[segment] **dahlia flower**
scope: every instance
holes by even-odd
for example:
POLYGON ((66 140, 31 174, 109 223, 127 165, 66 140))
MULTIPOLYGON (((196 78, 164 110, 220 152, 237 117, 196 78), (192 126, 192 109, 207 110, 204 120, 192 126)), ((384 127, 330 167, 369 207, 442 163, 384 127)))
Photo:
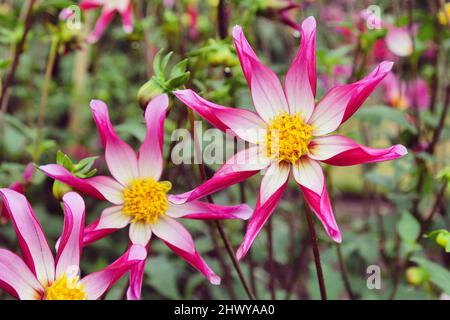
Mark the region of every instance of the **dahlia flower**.
POLYGON ((0 194, 8 211, 15 229, 22 253, 22 258, 7 249, 0 249, 0 287, 15 297, 22 300, 94 300, 100 297, 133 266, 146 258, 146 251, 144 247, 139 245, 132 246, 117 260, 107 267, 80 279, 79 274, 79 267, 82 245, 82 238, 84 226, 85 208, 84 201, 77 193, 71 192, 66 194, 63 199, 65 215, 64 224, 55 260, 47 242, 41 226, 29 203, 23 195, 10 189, 0 189, 0 194))
POLYGON ((235 26, 233 33, 234 41, 243 71, 248 83, 257 113, 248 110, 224 107, 205 100, 191 90, 182 90, 173 92, 180 100, 214 126, 247 141, 252 144, 249 148, 237 153, 222 166, 211 179, 189 192, 172 197, 172 202, 181 203, 195 200, 244 180, 264 169, 268 169, 262 180, 259 195, 254 212, 249 222, 243 242, 237 252, 237 257, 241 258, 246 254, 254 240, 276 207, 285 189, 291 171, 302 191, 307 202, 324 226, 329 236, 337 242, 341 242, 341 234, 335 220, 326 187, 325 177, 320 162, 338 166, 345 166, 383 161, 399 158, 407 153, 406 148, 401 145, 396 145, 386 149, 376 149, 363 146, 344 136, 332 133, 342 124, 354 114, 379 83, 391 69, 393 62, 382 62, 366 77, 352 84, 336 86, 332 89, 316 104, 315 98, 316 88, 316 60, 315 56, 316 30, 316 20, 310 16, 302 24, 302 34, 300 48, 285 78, 284 91, 280 81, 274 73, 262 63, 248 43, 240 26, 235 26))
POLYGON ((116 13, 116 12, 120 14, 122 19, 123 28, 126 33, 131 33, 133 30, 133 19, 132 4, 131 0, 83 0, 80 4, 80 8, 85 11, 97 8, 103 8, 101 14, 96 23, 94 29, 88 37, 88 42, 92 43, 97 42, 113 19, 116 13))
MULTIPOLYGON (((147 246, 153 233, 162 240, 169 248, 196 268, 213 284, 220 284, 220 279, 210 268, 197 252, 191 235, 177 220, 178 218, 199 219, 248 219, 252 211, 247 205, 223 206, 201 202, 196 200, 180 204, 174 204, 168 194, 172 186, 169 181, 159 181, 163 170, 163 138, 165 117, 169 102, 167 95, 160 95, 150 102, 145 112, 147 131, 145 139, 137 155, 130 146, 121 140, 111 124, 106 104, 97 100, 90 102, 93 114, 105 151, 105 159, 110 172, 114 178, 99 176, 86 179, 77 178, 63 167, 55 164, 40 166, 41 170, 51 177, 90 195, 111 202, 112 206, 105 209, 98 220, 86 228, 84 238, 85 245, 104 237, 112 232, 130 225, 129 236, 132 243, 147 246)), ((133 269, 127 298, 139 299, 145 262, 133 269)))

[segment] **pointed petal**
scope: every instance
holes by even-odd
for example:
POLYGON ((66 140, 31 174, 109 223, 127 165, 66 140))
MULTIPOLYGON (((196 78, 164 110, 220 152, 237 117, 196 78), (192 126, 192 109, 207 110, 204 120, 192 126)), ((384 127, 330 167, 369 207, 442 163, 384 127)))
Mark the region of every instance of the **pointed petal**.
POLYGON ((252 68, 251 89, 251 93, 255 107, 260 117, 267 123, 269 123, 271 118, 275 117, 281 112, 285 112, 289 113, 289 107, 280 81, 273 71, 261 63, 250 57, 249 59, 252 68))
POLYGON ((34 273, 41 284, 45 285, 53 282, 54 278, 55 268, 54 259, 40 224, 25 196, 9 189, 0 189, 0 192, 13 224, 16 232, 24 261, 34 273))
POLYGON ((104 102, 97 100, 92 100, 91 104, 94 120, 96 124, 103 143, 105 147, 105 159, 110 172, 115 179, 123 185, 127 185, 131 181, 139 176, 137 157, 136 154, 130 146, 121 140, 113 128, 109 118, 108 108, 104 102))
POLYGON ((235 26, 233 30, 233 36, 240 63, 252 93, 253 100, 257 111, 260 117, 267 122, 273 117, 277 115, 282 111, 289 112, 287 101, 279 79, 269 68, 263 65, 250 46, 244 35, 240 26, 235 26))
POLYGON ((85 246, 89 244, 105 237, 114 232, 127 226, 132 218, 125 216, 122 212, 122 206, 115 206, 104 209, 100 217, 91 224, 84 229, 83 244, 85 246))
POLYGON ((48 165, 40 166, 39 169, 43 171, 48 176, 54 179, 62 182, 81 192, 85 193, 95 198, 108 201, 114 204, 123 204, 123 193, 122 195, 123 186, 110 177, 101 176, 97 176, 90 178, 82 179, 75 176, 62 166, 55 164, 50 164, 48 165))
POLYGON ((270 197, 274 193, 286 183, 289 177, 290 171, 290 165, 286 165, 281 163, 279 164, 275 162, 270 165, 270 166, 266 172, 262 180, 260 191, 260 201, 263 205, 270 197))
POLYGON ((133 11, 131 2, 131 0, 129 4, 124 11, 120 12, 121 15, 123 28, 125 33, 129 33, 133 32, 133 11))
POLYGON ((298 163, 293 168, 294 177, 304 193, 304 196, 308 204, 321 222, 329 236, 335 241, 339 243, 341 242, 341 234, 337 225, 331 205, 326 187, 325 178, 323 171, 318 162, 311 160, 306 157, 302 157, 298 163))
POLYGON ((57 250, 56 265, 56 277, 61 276, 68 272, 70 268, 79 266, 81 253, 83 242, 84 225, 85 215, 85 205, 83 200, 76 192, 70 192, 65 194, 63 198, 64 212, 65 216, 63 229, 57 250))
POLYGON ((392 62, 383 62, 376 67, 373 72, 360 81, 351 84, 334 87, 327 94, 317 105, 309 121, 314 127, 313 135, 318 136, 327 134, 334 131, 343 123, 356 112, 361 105, 390 71, 393 64, 392 62))
POLYGON ((114 10, 108 10, 104 9, 101 14, 96 23, 94 29, 90 34, 86 40, 90 43, 94 43, 98 41, 103 34, 106 29, 114 18, 115 12, 114 10))
POLYGON ((81 0, 80 7, 82 11, 83 9, 83 11, 92 9, 100 7, 103 5, 103 1, 101 0, 83 0, 82 2, 81 0))
POLYGON ((195 248, 194 243, 191 236, 187 230, 178 222, 172 218, 165 216, 160 217, 156 223, 152 225, 152 230, 156 236, 165 241, 179 248, 184 251, 191 253, 195 253, 195 248))
POLYGON ((150 225, 145 223, 139 222, 131 222, 130 225, 129 231, 129 235, 130 239, 133 244, 137 244, 145 246, 149 243, 152 233, 152 229, 150 225))
POLYGON ((152 178, 157 181, 158 181, 161 176, 163 168, 163 145, 164 125, 166 113, 169 106, 169 101, 168 96, 164 94, 153 99, 148 105, 145 112, 145 116, 147 128, 147 131, 145 139, 140 149, 139 148, 138 158, 139 174, 140 178, 152 178))
POLYGON ((43 294, 44 289, 32 272, 20 257, 9 251, 4 249, 0 249, 0 287, 15 297, 21 300, 36 300, 43 294))
POLYGON ((199 199, 247 179, 261 170, 269 166, 270 160, 265 157, 260 148, 256 146, 239 152, 232 157, 215 173, 213 177, 191 191, 178 195, 171 195, 168 197, 170 202, 177 204, 188 202, 194 200, 199 199))
POLYGON ((238 260, 242 259, 247 253, 251 247, 254 241, 263 227, 266 222, 274 211, 282 196, 287 185, 287 180, 284 181, 286 182, 273 192, 267 199, 263 204, 261 198, 261 191, 256 204, 255 210, 247 226, 246 232, 242 243, 237 251, 236 256, 238 260))
POLYGON ((400 158, 408 153, 405 147, 401 145, 395 145, 389 148, 381 149, 372 148, 361 145, 349 138, 339 135, 329 135, 331 136, 320 137, 312 141, 309 149, 310 153, 309 157, 313 159, 321 161, 331 165, 340 166, 349 166, 359 164, 386 161, 400 158))
POLYGON ((166 214, 173 218, 202 219, 200 220, 217 219, 240 219, 247 220, 251 215, 253 210, 248 205, 244 204, 233 206, 226 206, 208 203, 195 200, 190 202, 182 204, 170 204, 166 214))
POLYGON ((179 223, 170 217, 163 217, 165 218, 160 218, 156 224, 152 226, 152 229, 155 234, 165 242, 168 247, 202 273, 211 283, 216 285, 220 284, 220 279, 210 268, 197 252, 191 236, 187 230, 179 223))
POLYGON ((309 17, 302 23, 302 34, 300 48, 286 76, 285 83, 285 91, 289 106, 290 112, 292 114, 299 112, 304 120, 307 122, 312 114, 315 106, 316 82, 316 55, 315 51, 316 47, 316 22, 314 17, 309 17))
POLYGON ((129 276, 130 280, 129 281, 129 286, 127 290, 127 300, 140 300, 141 298, 141 294, 143 281, 145 272, 146 260, 143 260, 130 269, 129 276))
POLYGON ((242 30, 241 26, 235 26, 233 29, 233 38, 236 49, 245 78, 246 77, 249 87, 251 84, 252 72, 252 68, 248 58, 250 57, 258 61, 260 61, 251 47, 248 42, 242 30))
POLYGON ((258 143, 261 139, 260 134, 266 132, 266 124, 257 114, 248 110, 226 107, 209 102, 198 95, 192 90, 188 89, 189 90, 179 90, 174 92, 177 98, 190 108, 196 112, 213 126, 225 132, 231 133, 239 137, 244 140, 254 143, 258 143))
POLYGON ((89 300, 95 300, 99 298, 123 276, 128 271, 137 264, 145 260, 147 255, 147 251, 145 247, 138 245, 133 245, 118 259, 110 265, 102 270, 91 274, 85 277, 79 282, 85 286, 85 291, 89 300))

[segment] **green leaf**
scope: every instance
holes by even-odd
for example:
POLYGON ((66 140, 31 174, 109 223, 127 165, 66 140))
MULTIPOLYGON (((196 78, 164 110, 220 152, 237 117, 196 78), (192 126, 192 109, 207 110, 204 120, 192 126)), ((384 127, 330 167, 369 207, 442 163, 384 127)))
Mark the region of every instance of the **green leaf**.
POLYGON ((430 276, 430 281, 438 287, 447 294, 450 295, 450 272, 441 266, 435 263, 424 258, 417 257, 413 257, 411 260, 417 263, 423 268, 427 270, 430 276))
POLYGON ((404 211, 400 220, 398 224, 398 231, 400 236, 403 241, 410 243, 415 243, 418 236, 419 236, 420 232, 420 225, 416 219, 407 211, 404 211))
POLYGON ((187 66, 188 60, 189 59, 184 59, 173 66, 170 73, 169 79, 172 79, 180 76, 184 74, 185 74, 187 66))
POLYGON ((159 52, 155 55, 153 62, 153 68, 154 72, 157 77, 161 77, 162 76, 161 65, 161 57, 164 51, 164 48, 160 49, 162 50, 157 51, 159 52))
POLYGON ((158 293, 170 299, 180 299, 180 297, 177 286, 177 275, 178 271, 173 262, 169 261, 166 257, 162 256, 158 256, 151 259, 151 261, 147 264, 146 269, 146 273, 148 277, 147 283, 153 287, 158 293))
POLYGON ((367 121, 376 125, 380 124, 381 121, 388 120, 397 123, 401 127, 409 131, 414 134, 417 132, 416 128, 411 123, 407 121, 405 113, 397 109, 395 109, 387 106, 380 105, 376 106, 368 106, 364 108, 361 108, 355 116, 357 118, 364 121, 367 121))

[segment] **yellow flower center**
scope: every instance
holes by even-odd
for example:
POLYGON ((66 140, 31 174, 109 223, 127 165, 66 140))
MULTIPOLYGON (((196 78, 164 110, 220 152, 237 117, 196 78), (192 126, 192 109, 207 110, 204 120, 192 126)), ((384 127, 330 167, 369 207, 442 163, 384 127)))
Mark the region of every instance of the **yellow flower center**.
POLYGON ((87 300, 86 292, 85 294, 84 290, 84 286, 79 283, 79 277, 74 277, 69 279, 65 274, 61 277, 52 283, 53 284, 46 289, 44 297, 45 300, 87 300))
POLYGON ((146 179, 136 179, 123 191, 124 199, 123 213, 128 216, 132 217, 132 222, 142 222, 150 224, 155 223, 161 215, 165 213, 168 207, 167 192, 173 187, 169 181, 158 182, 150 178, 146 179))
POLYGON ((276 159, 280 162, 288 162, 293 164, 303 155, 308 152, 308 146, 312 137, 312 126, 304 122, 299 113, 292 115, 284 112, 271 119, 267 133, 266 141, 267 151, 267 155, 271 158, 276 159))
POLYGON ((450 3, 446 3, 441 9, 438 13, 438 19, 440 23, 440 24, 444 25, 448 24, 448 20, 450 16, 450 3))

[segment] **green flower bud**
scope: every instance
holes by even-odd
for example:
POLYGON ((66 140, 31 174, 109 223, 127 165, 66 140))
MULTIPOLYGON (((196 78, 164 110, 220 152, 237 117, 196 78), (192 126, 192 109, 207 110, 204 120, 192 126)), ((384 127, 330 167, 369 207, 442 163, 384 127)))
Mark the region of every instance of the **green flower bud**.
POLYGON ((137 98, 142 109, 145 109, 150 101, 157 96, 164 93, 164 91, 158 83, 152 78, 139 89, 137 96, 137 98))
POLYGON ((52 189, 54 197, 59 201, 62 201, 63 196, 67 193, 73 190, 72 189, 70 186, 69 186, 59 181, 54 180, 53 187, 52 189))
POLYGON ((435 240, 438 245, 444 248, 446 248, 450 242, 450 234, 442 232, 436 236, 435 240))
POLYGON ((407 282, 415 286, 418 286, 428 281, 429 277, 429 276, 426 270, 420 267, 411 267, 406 270, 406 276, 407 282))

